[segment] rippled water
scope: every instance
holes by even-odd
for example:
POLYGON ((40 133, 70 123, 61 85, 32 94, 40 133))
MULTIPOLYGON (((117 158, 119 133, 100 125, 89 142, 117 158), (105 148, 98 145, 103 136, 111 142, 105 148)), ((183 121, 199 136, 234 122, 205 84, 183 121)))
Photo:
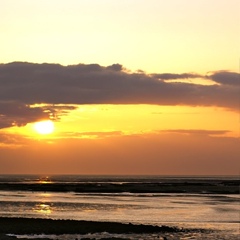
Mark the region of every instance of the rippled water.
MULTIPOLYGON (((49 236, 42 236, 51 239, 66 239, 97 238, 114 236, 129 239, 161 239, 164 235, 168 239, 239 239, 239 225, 240 221, 239 211, 240 209, 239 204, 240 196, 237 194, 202 194, 150 193, 95 193, 55 192, 40 192, 22 191, 0 191, 0 215, 10 217, 29 217, 40 218, 63 219, 88 220, 101 221, 111 221, 129 223, 175 226, 181 228, 194 229, 185 233, 159 235, 157 234, 147 235, 126 234, 122 235, 110 235, 107 233, 87 235, 62 235, 57 237, 53 235, 49 236)), ((36 236, 27 236, 29 237, 36 238, 36 236)))

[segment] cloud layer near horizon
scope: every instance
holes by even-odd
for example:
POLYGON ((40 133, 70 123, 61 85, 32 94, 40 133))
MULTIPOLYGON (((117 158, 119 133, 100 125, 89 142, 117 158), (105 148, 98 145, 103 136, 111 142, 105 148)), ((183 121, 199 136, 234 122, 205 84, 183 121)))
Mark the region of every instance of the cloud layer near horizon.
POLYGON ((49 117, 56 118, 56 116, 73 109, 75 104, 152 104, 165 105, 214 106, 223 107, 235 110, 239 109, 240 78, 240 74, 234 72, 222 71, 214 72, 205 76, 199 74, 191 73, 176 74, 174 73, 162 73, 146 74, 142 72, 133 73, 127 71, 119 64, 114 64, 107 67, 103 67, 97 64, 84 64, 65 66, 54 64, 40 64, 19 62, 0 65, 0 128, 9 127, 15 125, 21 126, 39 119, 49 117), (176 82, 169 82, 169 80, 196 79, 196 78, 209 79, 217 84, 211 85, 203 85, 190 83, 176 82), (31 107, 30 105, 46 103, 46 106, 31 107), (61 104, 61 106, 55 106, 61 104))

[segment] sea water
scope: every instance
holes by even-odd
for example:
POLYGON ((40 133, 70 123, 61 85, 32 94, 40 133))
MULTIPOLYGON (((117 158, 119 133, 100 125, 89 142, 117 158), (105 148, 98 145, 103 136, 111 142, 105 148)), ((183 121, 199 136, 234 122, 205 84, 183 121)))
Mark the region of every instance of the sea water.
MULTIPOLYGON (((166 225, 189 229, 203 229, 207 231, 203 232, 199 231, 189 233, 165 234, 168 239, 239 239, 240 209, 239 202, 240 198, 239 194, 221 194, 193 193, 189 192, 185 193, 133 193, 127 192, 115 193, 93 192, 83 193, 79 192, 35 191, 23 191, 19 189, 13 191, 5 190, 0 191, 0 215, 4 217, 18 217, 39 218, 105 221, 127 223, 159 225, 157 226, 166 225)), ((96 184, 110 183, 115 184, 122 184, 128 182, 134 183, 149 182, 168 182, 170 185, 176 182, 189 180, 189 177, 136 176, 38 176, 5 176, 0 176, 0 183, 6 184, 10 183, 29 184, 38 182, 47 184, 62 183, 66 184, 90 182, 96 184)), ((107 233, 91 234, 87 238, 97 238, 114 236, 129 239, 159 239, 158 234, 149 234, 135 235, 137 234, 110 235, 107 233)), ((68 234, 57 237, 53 235, 49 236, 42 235, 42 237, 53 239, 71 239, 68 234)), ((217 177, 205 177, 204 182, 216 181, 217 177)), ((76 235, 71 237, 80 239, 87 236, 76 235)), ((35 238, 41 236, 18 236, 18 238, 24 237, 35 238)), ((196 181, 203 178, 192 177, 192 180, 196 181)))

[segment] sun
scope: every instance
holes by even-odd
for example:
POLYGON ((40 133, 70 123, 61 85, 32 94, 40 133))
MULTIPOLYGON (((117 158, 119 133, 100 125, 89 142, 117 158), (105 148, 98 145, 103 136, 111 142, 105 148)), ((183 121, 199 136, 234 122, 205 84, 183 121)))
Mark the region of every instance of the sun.
POLYGON ((51 134, 54 130, 54 123, 50 120, 45 120, 43 121, 37 122, 34 124, 34 128, 36 131, 37 132, 40 134, 51 134))

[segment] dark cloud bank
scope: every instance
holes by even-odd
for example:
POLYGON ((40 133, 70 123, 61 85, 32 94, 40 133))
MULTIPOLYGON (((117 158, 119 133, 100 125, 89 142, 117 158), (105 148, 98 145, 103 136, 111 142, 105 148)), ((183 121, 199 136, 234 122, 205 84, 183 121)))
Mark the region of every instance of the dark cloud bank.
POLYGON ((228 108, 234 110, 238 110, 239 106, 240 82, 240 74, 234 72, 222 71, 214 72, 205 76, 193 73, 174 74, 170 73, 154 74, 148 75, 142 72, 133 73, 126 71, 120 64, 114 64, 107 67, 103 67, 97 64, 63 66, 56 64, 39 64, 19 62, 0 65, 0 128, 9 127, 15 125, 21 126, 42 118, 51 118, 55 119, 59 116, 74 108, 73 104, 147 104, 170 105, 209 106, 215 106, 228 108), (211 86, 188 83, 174 82, 168 82, 168 80, 194 79, 201 78, 214 81, 216 84, 211 86), (46 107, 30 107, 31 104, 44 103, 46 107))

